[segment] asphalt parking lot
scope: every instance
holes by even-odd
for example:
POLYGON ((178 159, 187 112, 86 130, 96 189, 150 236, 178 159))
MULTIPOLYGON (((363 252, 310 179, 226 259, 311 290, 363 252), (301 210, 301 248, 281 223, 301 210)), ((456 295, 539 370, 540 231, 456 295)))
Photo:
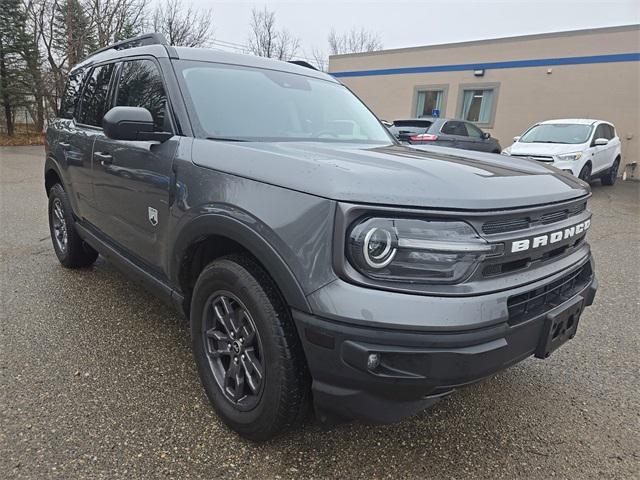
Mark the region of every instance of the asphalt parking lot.
POLYGON ((191 358, 187 325, 179 316, 101 259, 90 270, 68 271, 59 266, 50 243, 42 178, 43 152, 40 147, 0 148, 0 258, 1 274, 0 351, 0 470, 2 478, 288 478, 298 477, 329 478, 639 478, 640 469, 640 182, 622 182, 608 188, 593 182, 593 226, 588 237, 595 253, 600 286, 595 305, 583 315, 577 336, 546 361, 530 359, 482 383, 463 389, 428 411, 393 426, 343 425, 327 431, 311 420, 301 429, 267 444, 256 445, 243 440, 225 428, 208 405, 191 358))

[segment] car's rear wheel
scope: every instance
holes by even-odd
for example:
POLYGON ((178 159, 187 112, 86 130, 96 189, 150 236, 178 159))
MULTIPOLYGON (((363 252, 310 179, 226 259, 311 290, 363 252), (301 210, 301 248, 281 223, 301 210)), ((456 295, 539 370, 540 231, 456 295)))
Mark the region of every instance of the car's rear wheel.
POLYGON ((613 164, 610 168, 606 173, 606 174, 601 177, 601 182, 603 185, 610 186, 614 185, 616 181, 618 173, 620 161, 617 157, 613 164))
POLYGON ((588 163, 584 165, 584 166, 581 170, 578 176, 582 181, 588 182, 591 180, 591 176, 592 168, 590 163, 588 163))
POLYGON ((309 391, 309 377, 303 352, 289 310, 272 281, 257 263, 247 256, 233 255, 213 261, 203 270, 196 283, 191 303, 190 318, 193 353, 204 388, 211 403, 225 423, 241 435, 253 440, 264 440, 274 437, 301 420, 307 410, 309 391))
POLYGON ((80 268, 87 267, 93 264, 98 256, 98 252, 83 241, 77 233, 75 229, 75 220, 73 216, 71 206, 65 191, 60 184, 55 184, 50 190, 48 208, 50 232, 55 253, 60 262, 64 267, 71 268, 80 268))

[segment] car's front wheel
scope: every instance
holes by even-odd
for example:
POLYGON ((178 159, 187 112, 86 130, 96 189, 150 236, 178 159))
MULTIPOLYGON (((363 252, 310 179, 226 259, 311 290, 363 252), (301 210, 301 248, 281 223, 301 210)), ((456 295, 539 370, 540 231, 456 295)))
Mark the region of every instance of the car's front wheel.
POLYGON ((69 200, 65 191, 60 184, 55 184, 51 189, 49 193, 48 211, 50 232, 55 253, 58 259, 63 266, 69 268, 78 268, 87 267, 93 264, 98 256, 98 252, 84 242, 77 233, 75 229, 75 221, 69 200))
POLYGON ((265 440, 277 435, 301 420, 306 412, 309 393, 309 376, 301 345, 288 308, 272 281, 260 266, 248 256, 232 255, 215 260, 204 269, 196 282, 191 303, 190 320, 193 353, 205 391, 211 403, 225 423, 241 435, 253 440, 265 440))
POLYGON ((606 174, 601 177, 601 183, 607 186, 611 186, 615 184, 617 177, 619 168, 620 160, 617 158, 606 174))
POLYGON ((578 176, 582 181, 588 182, 591 180, 591 176, 592 168, 590 163, 588 163, 583 166, 578 176))

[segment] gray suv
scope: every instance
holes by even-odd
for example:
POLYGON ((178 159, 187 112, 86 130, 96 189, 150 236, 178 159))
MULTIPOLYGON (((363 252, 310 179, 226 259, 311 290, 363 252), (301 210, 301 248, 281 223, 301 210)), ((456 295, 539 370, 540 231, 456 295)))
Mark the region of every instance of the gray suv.
POLYGON ((415 145, 425 145, 455 148, 480 151, 500 154, 502 149, 497 139, 492 138, 488 132, 484 132, 472 123, 462 120, 431 117, 425 117, 416 119, 395 120, 389 128, 391 132, 400 142, 415 145))
POLYGON ((206 395, 222 419, 240 434, 254 440, 265 440, 301 422, 312 405, 320 422, 346 421, 393 422, 426 408, 463 385, 473 383, 532 355, 543 359, 575 334, 582 310, 592 303, 597 287, 590 249, 585 237, 591 221, 588 184, 536 161, 462 151, 422 152, 398 144, 376 117, 346 88, 329 75, 291 63, 208 50, 170 47, 160 35, 150 34, 116 44, 95 53, 71 70, 58 117, 50 124, 46 137, 45 185, 49 200, 49 222, 55 253, 65 268, 90 267, 100 254, 185 314, 190 322, 193 353, 206 395))

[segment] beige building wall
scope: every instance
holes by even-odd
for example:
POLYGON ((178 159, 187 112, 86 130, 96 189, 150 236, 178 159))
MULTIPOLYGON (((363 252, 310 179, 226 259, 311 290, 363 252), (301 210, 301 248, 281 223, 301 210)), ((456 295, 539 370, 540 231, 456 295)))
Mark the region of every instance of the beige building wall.
MULTIPOLYGON (((445 89, 440 116, 457 117, 461 109, 461 84, 467 89, 470 85, 498 87, 493 123, 480 127, 500 140, 503 147, 510 145, 514 137, 536 122, 554 118, 596 118, 613 122, 621 139, 623 152, 623 164, 635 161, 640 163, 640 61, 486 69, 482 77, 475 77, 473 70, 344 77, 339 79, 348 86, 382 119, 391 120, 415 116, 417 88, 433 86, 445 89)), ((626 27, 618 27, 426 47, 420 47, 361 54, 330 56, 329 67, 330 73, 409 67, 450 65, 633 53, 640 53, 640 25, 626 27)), ((635 170, 635 177, 640 177, 640 165, 635 170)))

